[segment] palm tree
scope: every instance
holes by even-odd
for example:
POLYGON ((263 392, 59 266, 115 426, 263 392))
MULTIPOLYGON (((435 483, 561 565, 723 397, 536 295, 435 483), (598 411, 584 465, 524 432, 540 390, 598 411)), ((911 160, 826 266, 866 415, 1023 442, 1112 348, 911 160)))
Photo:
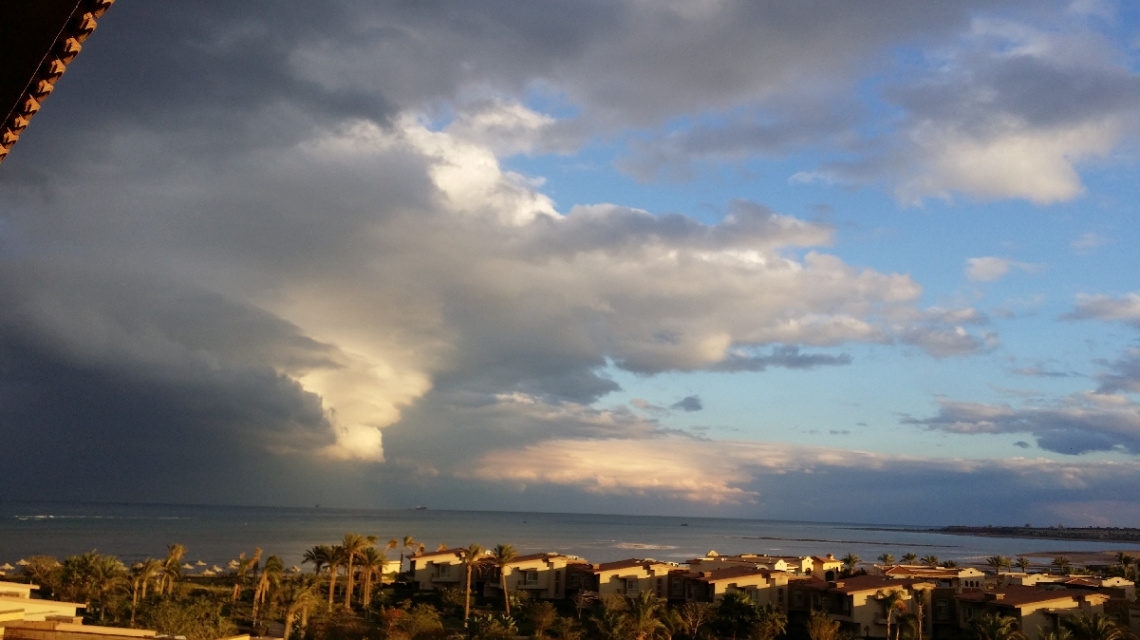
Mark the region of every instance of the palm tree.
POLYGON ((1064 574, 1068 574, 1071 570, 1072 566, 1071 561, 1064 555, 1054 557, 1051 564, 1064 574))
POLYGON ((878 591, 874 597, 884 605, 886 624, 886 640, 891 640, 891 627, 895 611, 906 612, 906 605, 903 592, 899 589, 895 589, 887 592, 878 591))
POLYGON ((682 633, 684 629, 684 623, 676 607, 670 607, 666 604, 659 613, 658 617, 663 626, 659 635, 660 640, 672 640, 678 633, 682 633))
POLYGON ((405 551, 413 552, 421 545, 411 536, 405 536, 401 539, 391 539, 388 544, 391 549, 400 549, 400 571, 403 572, 403 563, 405 556, 405 551))
POLYGON ((877 557, 879 561, 882 565, 891 565, 895 563, 895 558, 892 554, 888 553, 884 553, 877 557))
POLYGON ((347 580, 344 604, 345 609, 350 609, 354 587, 353 583, 354 579, 353 566, 355 559, 360 557, 365 548, 372 547, 378 540, 378 536, 363 536, 353 533, 346 533, 340 546, 343 548, 347 564, 346 580, 347 580))
POLYGON ((1019 556, 1014 564, 1020 568, 1023 573, 1026 573, 1031 565, 1031 563, 1029 559, 1023 556, 1019 556))
POLYGON ((1084 615, 1067 617, 1061 620, 1062 627, 1071 633, 1073 640, 1123 640, 1131 636, 1128 632, 1105 615, 1096 614, 1090 617, 1084 615))
POLYGON ((1018 628, 1016 619, 1011 616, 1002 616, 996 613, 986 612, 974 621, 972 627, 977 640, 1028 640, 1026 635, 1018 628))
POLYGON ((236 570, 234 588, 232 596, 232 602, 237 603, 241 597, 242 586, 250 572, 256 570, 260 563, 260 558, 263 551, 260 547, 255 547, 255 552, 252 558, 246 558, 244 552, 239 554, 237 572, 236 570))
POLYGON ((902 563, 905 565, 915 565, 918 561, 918 555, 913 552, 908 552, 902 556, 902 563))
POLYGON ((991 556, 986 559, 986 565, 994 569, 995 575, 1000 574, 1003 568, 1007 568, 1012 566, 1012 561, 1009 557, 999 555, 991 556))
POLYGON ((771 640, 784 634, 786 630, 788 620, 786 615, 781 611, 775 608, 772 604, 769 604, 759 609, 759 621, 754 625, 750 635, 750 640, 771 640))
POLYGON ((506 574, 507 566, 519 555, 512 544, 498 544, 491 552, 491 556, 500 574, 500 581, 504 599, 505 609, 505 615, 510 617, 510 599, 506 579, 506 574))
POLYGON ((252 620, 256 624, 259 618, 260 607, 267 602, 271 587, 277 586, 284 573, 284 563, 277 555, 272 555, 267 558, 254 592, 252 615, 252 620))
POLYGON ((88 603, 98 603, 100 623, 104 621, 109 597, 117 590, 128 585, 125 567, 113 556, 96 555, 89 568, 88 579, 88 603))
POLYGON ((465 629, 468 626, 470 617, 471 583, 472 572, 475 566, 480 560, 484 552, 481 546, 474 542, 465 549, 458 550, 462 561, 465 567, 466 575, 464 622, 465 629))
POLYGON ((914 616, 916 624, 916 640, 922 640, 923 636, 923 631, 925 624, 925 609, 927 602, 928 591, 924 589, 917 589, 913 592, 915 607, 915 612, 914 616))
POLYGON ((285 608, 284 625, 284 640, 289 640, 295 619, 299 613, 302 619, 302 631, 307 624, 308 608, 317 601, 317 580, 315 576, 298 576, 287 582, 280 594, 281 603, 285 608))
POLYGON ((627 613, 630 629, 634 640, 646 640, 655 636, 658 631, 666 628, 659 615, 665 603, 650 591, 642 591, 635 597, 627 597, 627 613))
POLYGON ((181 564, 186 552, 185 546, 178 543, 167 544, 167 555, 164 565, 164 573, 162 578, 165 585, 164 593, 168 594, 172 594, 175 581, 181 577, 181 564))
POLYGON ((1131 555, 1122 551, 1117 553, 1117 559, 1122 569, 1123 577, 1127 579, 1129 575, 1131 565, 1135 562, 1135 558, 1131 555))
POLYGON ((921 558, 921 563, 926 566, 934 568, 938 568, 940 561, 937 555, 928 555, 921 558))
POLYGON ((845 568, 846 573, 850 575, 855 572, 855 568, 862 560, 857 554, 849 553, 841 559, 845 568))
POLYGON ((132 599, 130 625, 134 627, 137 607, 140 600, 145 600, 150 581, 159 576, 164 567, 164 563, 154 558, 148 558, 142 562, 137 563, 132 567, 131 572, 132 599))
POLYGON ((825 612, 813 610, 810 615, 807 627, 808 634, 811 640, 838 640, 840 636, 840 623, 830 618, 825 612))
POLYGON ((747 634, 759 620, 759 610, 743 591, 730 591, 723 596, 717 605, 717 623, 723 633, 730 636, 735 640, 738 634, 747 634))
POLYGON ((602 615, 594 618, 593 620, 601 638, 604 640, 624 640, 628 638, 631 632, 629 616, 620 611, 610 607, 606 607, 603 611, 602 615))
POLYGON ((329 576, 328 605, 330 610, 332 609, 335 590, 335 584, 339 567, 346 562, 347 558, 343 547, 339 545, 330 547, 330 553, 328 558, 329 576))
POLYGON ((331 545, 315 545, 304 552, 302 563, 310 563, 314 565, 314 574, 319 575, 322 568, 329 565, 333 552, 331 545))
POLYGON ((382 582, 383 572, 387 559, 384 553, 374 547, 366 547, 360 557, 360 571, 363 581, 362 606, 366 609, 370 606, 374 581, 378 579, 382 582))

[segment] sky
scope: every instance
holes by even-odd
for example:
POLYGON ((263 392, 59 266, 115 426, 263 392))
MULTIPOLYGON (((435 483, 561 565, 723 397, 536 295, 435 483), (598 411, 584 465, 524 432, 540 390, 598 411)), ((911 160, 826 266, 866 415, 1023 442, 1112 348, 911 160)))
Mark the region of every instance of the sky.
POLYGON ((0 485, 9 499, 66 500, 664 514, 875 523, 1140 526, 1140 5, 1129 0, 800 1, 645 0, 568 2, 119 0, 106 15, 0 169, 0 485))

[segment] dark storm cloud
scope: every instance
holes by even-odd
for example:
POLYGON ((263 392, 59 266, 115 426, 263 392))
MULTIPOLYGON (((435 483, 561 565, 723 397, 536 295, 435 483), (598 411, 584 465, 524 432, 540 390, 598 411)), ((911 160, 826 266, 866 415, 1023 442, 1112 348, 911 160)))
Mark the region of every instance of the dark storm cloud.
MULTIPOLYGON (((661 123, 686 112, 727 111, 754 104, 771 126, 742 117, 679 141, 677 154, 707 156, 810 144, 813 126, 832 139, 853 121, 845 109, 798 109, 850 89, 865 64, 898 42, 960 30, 974 9, 1011 3, 884 3, 877 11, 829 2, 729 4, 716 11, 693 3, 317 2, 119 0, 0 171, 0 434, 5 454, 20 459, 0 472, 49 497, 53 488, 82 484, 82 497, 273 502, 274 485, 303 501, 366 476, 373 483, 350 491, 357 502, 384 502, 374 489, 390 482, 426 482, 493 450, 554 439, 660 441, 669 431, 628 411, 588 406, 620 387, 602 372, 613 365, 638 373, 846 365, 850 356, 800 352, 800 344, 823 348, 854 342, 918 344, 939 356, 977 351, 982 340, 958 328, 963 319, 926 317, 913 306, 922 291, 908 276, 857 269, 823 253, 794 258, 801 248, 827 246, 832 229, 778 214, 758 203, 734 201, 720 224, 590 202, 557 217, 536 190, 504 178, 491 152, 446 127, 468 105, 547 98, 572 115, 512 142, 522 149, 560 145, 633 127, 657 137, 661 123), (338 444, 336 455, 379 461, 379 441, 360 441, 339 419, 370 435, 383 426, 390 465, 351 465, 317 455, 338 444), (34 465, 53 447, 61 448, 42 470, 34 465)), ((438 496, 455 487, 440 481, 438 496)))

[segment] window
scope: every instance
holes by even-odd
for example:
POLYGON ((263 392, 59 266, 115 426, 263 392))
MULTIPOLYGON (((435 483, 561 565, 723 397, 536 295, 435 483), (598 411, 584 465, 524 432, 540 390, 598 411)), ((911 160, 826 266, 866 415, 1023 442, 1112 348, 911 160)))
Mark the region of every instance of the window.
POLYGON ((656 578, 656 594, 659 598, 664 596, 664 582, 663 578, 656 578))
POLYGON ((539 582, 538 574, 538 570, 526 570, 523 574, 523 578, 524 586, 528 586, 530 587, 537 586, 539 582))

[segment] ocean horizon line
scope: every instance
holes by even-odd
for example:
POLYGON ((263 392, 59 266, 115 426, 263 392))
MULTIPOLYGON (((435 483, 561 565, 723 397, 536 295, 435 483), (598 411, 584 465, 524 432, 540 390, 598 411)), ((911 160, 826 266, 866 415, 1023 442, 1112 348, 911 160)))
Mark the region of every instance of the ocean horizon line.
POLYGON ((750 522, 781 524, 794 524, 866 528, 870 530, 934 531, 940 528, 956 526, 1016 526, 1012 525, 987 525, 935 524, 834 520, 806 520, 802 519, 680 514, 635 514, 595 511, 527 511, 511 509, 474 509, 442 508, 420 505, 405 507, 362 507, 316 504, 312 506, 296 505, 241 504, 227 503, 169 502, 71 499, 0 499, 0 512, 8 505, 62 505, 96 507, 234 509, 283 510, 302 512, 319 511, 363 515, 371 513, 428 511, 435 513, 560 516, 594 516, 624 518, 650 518, 684 520, 750 522))

